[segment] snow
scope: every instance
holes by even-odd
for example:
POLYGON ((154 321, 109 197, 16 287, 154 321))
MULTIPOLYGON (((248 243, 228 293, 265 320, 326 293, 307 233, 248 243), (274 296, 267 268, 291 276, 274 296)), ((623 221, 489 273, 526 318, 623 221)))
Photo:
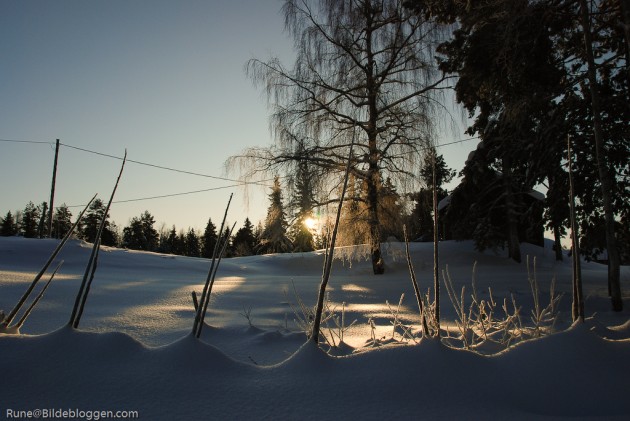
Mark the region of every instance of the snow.
POLYGON ((546 198, 545 194, 533 189, 527 194, 529 195, 535 199, 541 201, 541 202, 546 200, 546 198))
POLYGON ((452 195, 450 194, 440 200, 437 207, 438 211, 442 211, 444 209, 449 206, 452 200, 452 195))
MULTIPOLYGON (((406 294, 398 319, 417 333, 419 320, 406 262, 397 253, 389 254, 385 276, 372 276, 370 263, 362 259, 349 262, 352 250, 341 251, 331 275, 329 305, 339 314, 344 306, 346 325, 358 321, 344 333, 344 347, 331 356, 308 341, 295 322, 299 299, 309 306, 314 305, 321 276, 323 252, 256 256, 222 260, 201 339, 190 336, 194 314, 190 291, 200 292, 210 264, 208 260, 104 248, 79 330, 66 327, 91 245, 72 240, 58 257, 66 262, 17 336, 0 334, 0 417, 7 417, 7 411, 66 408, 138 411, 142 419, 503 419, 628 419, 630 415, 627 386, 630 369, 630 319, 628 311, 611 313, 606 284, 606 266, 583 262, 587 319, 584 324, 570 325, 571 261, 555 262, 553 250, 523 244, 532 268, 534 256, 542 300, 546 305, 550 279, 556 277, 556 290, 563 293, 555 334, 522 342, 489 356, 450 347, 443 341, 416 338, 403 341, 399 331, 392 340, 392 315, 385 301, 395 309, 402 293, 406 294), (370 318, 375 324, 375 335, 381 347, 366 347, 371 337, 370 318)), ((512 262, 502 253, 476 252, 471 242, 440 242, 441 263, 447 265, 457 292, 465 284, 468 298, 473 264, 477 261, 476 282, 480 297, 487 298, 489 285, 496 300, 514 295, 526 323, 533 305, 525 265, 512 262)), ((9 312, 56 245, 55 241, 0 237, 0 311, 9 312)), ((409 246, 422 291, 429 287, 432 270, 432 243, 414 243, 409 246)), ((441 304, 444 326, 452 331, 456 315, 443 289, 441 304)), ((622 267, 623 292, 630 289, 630 267, 622 267)))

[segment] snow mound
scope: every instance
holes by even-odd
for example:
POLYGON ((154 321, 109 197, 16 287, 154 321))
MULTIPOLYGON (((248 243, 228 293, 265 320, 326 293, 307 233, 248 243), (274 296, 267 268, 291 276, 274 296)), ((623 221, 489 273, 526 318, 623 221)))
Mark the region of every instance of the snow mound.
MULTIPOLYGON (((79 331, 65 326, 90 251, 83 243, 73 242, 58 257, 67 261, 19 335, 0 335, 0 409, 62 408, 136 410, 142 419, 158 420, 189 419, 477 419, 544 420, 564 418, 630 420, 630 402, 627 398, 627 376, 630 371, 630 322, 628 312, 611 313, 606 285, 607 267, 593 263, 583 264, 586 314, 598 313, 595 319, 571 326, 569 297, 560 302, 556 334, 524 342, 490 357, 448 347, 444 342, 424 339, 417 344, 401 344, 393 338, 382 341, 383 346, 355 353, 371 336, 392 338, 392 314, 384 302, 397 303, 402 293, 406 295, 396 319, 418 331, 419 319, 406 261, 388 261, 385 275, 371 276, 370 262, 356 262, 349 266, 336 261, 330 281, 330 308, 345 309, 345 325, 357 320, 343 335, 347 345, 329 355, 307 340, 296 323, 294 287, 306 307, 313 305, 321 277, 321 253, 256 256, 224 260, 213 291, 201 341, 189 335, 194 315, 190 291, 200 292, 209 267, 209 260, 115 250, 102 255, 79 331), (372 331, 367 320, 374 320, 377 332, 372 331), (247 320, 241 315, 251 309, 247 320)), ((469 298, 473 265, 475 261, 478 295, 488 300, 489 288, 498 302, 515 297, 525 324, 533 307, 526 265, 510 261, 502 251, 476 252, 471 242, 440 242, 441 269, 448 269, 458 293, 464 285, 469 298)), ((52 240, 0 238, 0 310, 12 308, 57 243, 52 240)), ((556 262, 550 249, 524 245, 523 250, 536 259, 541 299, 545 303, 551 278, 557 278, 556 290, 571 297, 571 261, 556 262)), ((432 245, 416 243, 410 245, 413 264, 423 292, 428 288, 432 274, 432 245)), ((456 315, 444 293, 441 314, 446 328, 452 328, 456 315)))

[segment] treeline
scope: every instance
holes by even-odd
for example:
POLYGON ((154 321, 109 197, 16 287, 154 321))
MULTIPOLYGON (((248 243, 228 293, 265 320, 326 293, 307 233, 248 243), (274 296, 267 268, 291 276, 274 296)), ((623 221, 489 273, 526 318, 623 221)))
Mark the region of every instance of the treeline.
MULTIPOLYGON (((159 232, 155 227, 155 219, 148 210, 140 215, 132 218, 127 225, 121 228, 107 216, 102 234, 101 245, 195 257, 211 257, 219 235, 216 226, 210 218, 203 232, 190 228, 177 230, 174 225, 169 229, 163 227, 159 232)), ((9 211, 0 220, 0 236, 21 236, 27 238, 62 238, 73 226, 73 214, 65 204, 58 206, 53 214, 52 233, 48 234, 48 209, 46 201, 37 206, 30 201, 24 209, 13 213, 9 211)), ((245 256, 265 252, 264 248, 259 247, 262 230, 261 224, 255 228, 247 217, 242 227, 232 234, 227 228, 222 234, 231 236, 226 256, 245 256)), ((76 234, 77 238, 93 243, 96 238, 98 228, 106 207, 102 200, 96 198, 89 207, 80 223, 76 234)))
MULTIPOLYGON (((269 202, 266 219, 255 226, 247 217, 242 226, 233 232, 226 228, 222 234, 210 217, 203 232, 192 228, 178 230, 174 225, 157 229, 154 217, 148 210, 138 216, 132 217, 126 226, 121 227, 106 217, 101 239, 101 245, 186 256, 210 258, 220 234, 230 238, 226 252, 226 257, 235 257, 271 253, 305 252, 326 247, 327 233, 326 218, 316 216, 312 185, 307 182, 309 175, 303 173, 301 179, 296 182, 286 201, 279 178, 276 178, 268 198, 269 202)), ((432 162, 425 160, 422 173, 427 187, 412 195, 400 196, 389 180, 383 180, 383 187, 388 193, 381 202, 382 224, 381 228, 384 238, 395 237, 402 240, 402 225, 406 224, 413 239, 422 235, 432 234, 431 191, 432 162)), ((23 210, 8 212, 0 219, 0 236, 21 236, 27 238, 63 238, 72 227, 74 216, 66 204, 59 205, 53 213, 52 232, 48 233, 49 215, 47 202, 42 202, 39 206, 30 201, 23 210)), ((361 183, 354 179, 350 183, 347 203, 343 210, 338 245, 364 244, 368 241, 369 231, 361 183)), ((76 237, 93 244, 106 208, 105 202, 96 198, 88 208, 77 229, 76 237)), ((437 156, 438 189, 440 200, 449 193, 440 186, 454 177, 454 171, 447 167, 442 156, 437 156)))

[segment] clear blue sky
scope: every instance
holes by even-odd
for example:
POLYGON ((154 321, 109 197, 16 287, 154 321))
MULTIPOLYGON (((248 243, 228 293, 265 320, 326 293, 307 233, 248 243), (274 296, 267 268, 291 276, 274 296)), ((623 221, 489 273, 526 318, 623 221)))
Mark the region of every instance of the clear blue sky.
MULTIPOLYGON (((284 31, 280 0, 244 0, 222 1, 202 0, 12 1, 0 0, 0 139, 52 142, 58 138, 65 144, 120 157, 127 148, 129 159, 214 176, 225 176, 223 161, 247 147, 269 145, 268 112, 265 99, 246 77, 243 68, 248 59, 278 55, 288 66, 292 60, 292 42, 284 31)), ((203 229, 209 217, 219 223, 230 192, 235 195, 229 219, 241 225, 246 215, 255 223, 264 218, 268 204, 265 189, 251 188, 247 205, 243 188, 225 188, 213 191, 169 198, 114 204, 110 216, 121 227, 147 209, 155 216, 157 229, 163 223, 181 228, 203 229)), ((49 200, 54 148, 49 145, 0 142, 0 214, 23 208, 29 200, 38 203, 49 200)), ((55 204, 82 205, 96 192, 107 201, 120 166, 118 160, 61 147, 55 204)), ((130 163, 126 168, 115 199, 125 200, 231 186, 232 182, 170 172, 130 163)), ((459 171, 469 151, 476 145, 474 141, 441 149, 449 165, 459 171)), ((439 140, 443 143, 468 137, 456 131, 439 140)))

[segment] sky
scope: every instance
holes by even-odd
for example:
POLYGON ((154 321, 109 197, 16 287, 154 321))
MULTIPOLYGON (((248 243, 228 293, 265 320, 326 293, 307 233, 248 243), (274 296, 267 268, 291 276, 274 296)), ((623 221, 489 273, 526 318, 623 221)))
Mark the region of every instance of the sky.
MULTIPOLYGON (((277 56, 287 65, 291 65, 294 57, 290 36, 285 32, 280 0, 236 0, 227 2, 207 0, 115 0, 86 2, 79 0, 33 1, 0 1, 0 177, 0 215, 24 208, 29 201, 39 203, 49 200, 56 138, 62 143, 59 155, 55 204, 67 203, 74 215, 96 193, 107 202, 122 161, 105 155, 121 158, 126 150, 130 160, 197 174, 186 174, 130 162, 125 168, 115 200, 109 215, 121 227, 146 210, 154 216, 158 230, 162 225, 203 230, 209 218, 219 223, 231 192, 234 196, 228 219, 239 227, 247 216, 254 224, 264 219, 268 205, 266 187, 234 187, 235 182, 211 177, 236 178, 225 173, 225 160, 249 147, 270 146, 267 100, 245 75, 244 66, 249 59, 277 56), (201 190, 205 192, 147 200, 134 200, 201 190)), ((449 166, 459 171, 475 142, 471 141, 440 148, 449 166)), ((443 144, 466 138, 462 124, 436 140, 443 144)))

